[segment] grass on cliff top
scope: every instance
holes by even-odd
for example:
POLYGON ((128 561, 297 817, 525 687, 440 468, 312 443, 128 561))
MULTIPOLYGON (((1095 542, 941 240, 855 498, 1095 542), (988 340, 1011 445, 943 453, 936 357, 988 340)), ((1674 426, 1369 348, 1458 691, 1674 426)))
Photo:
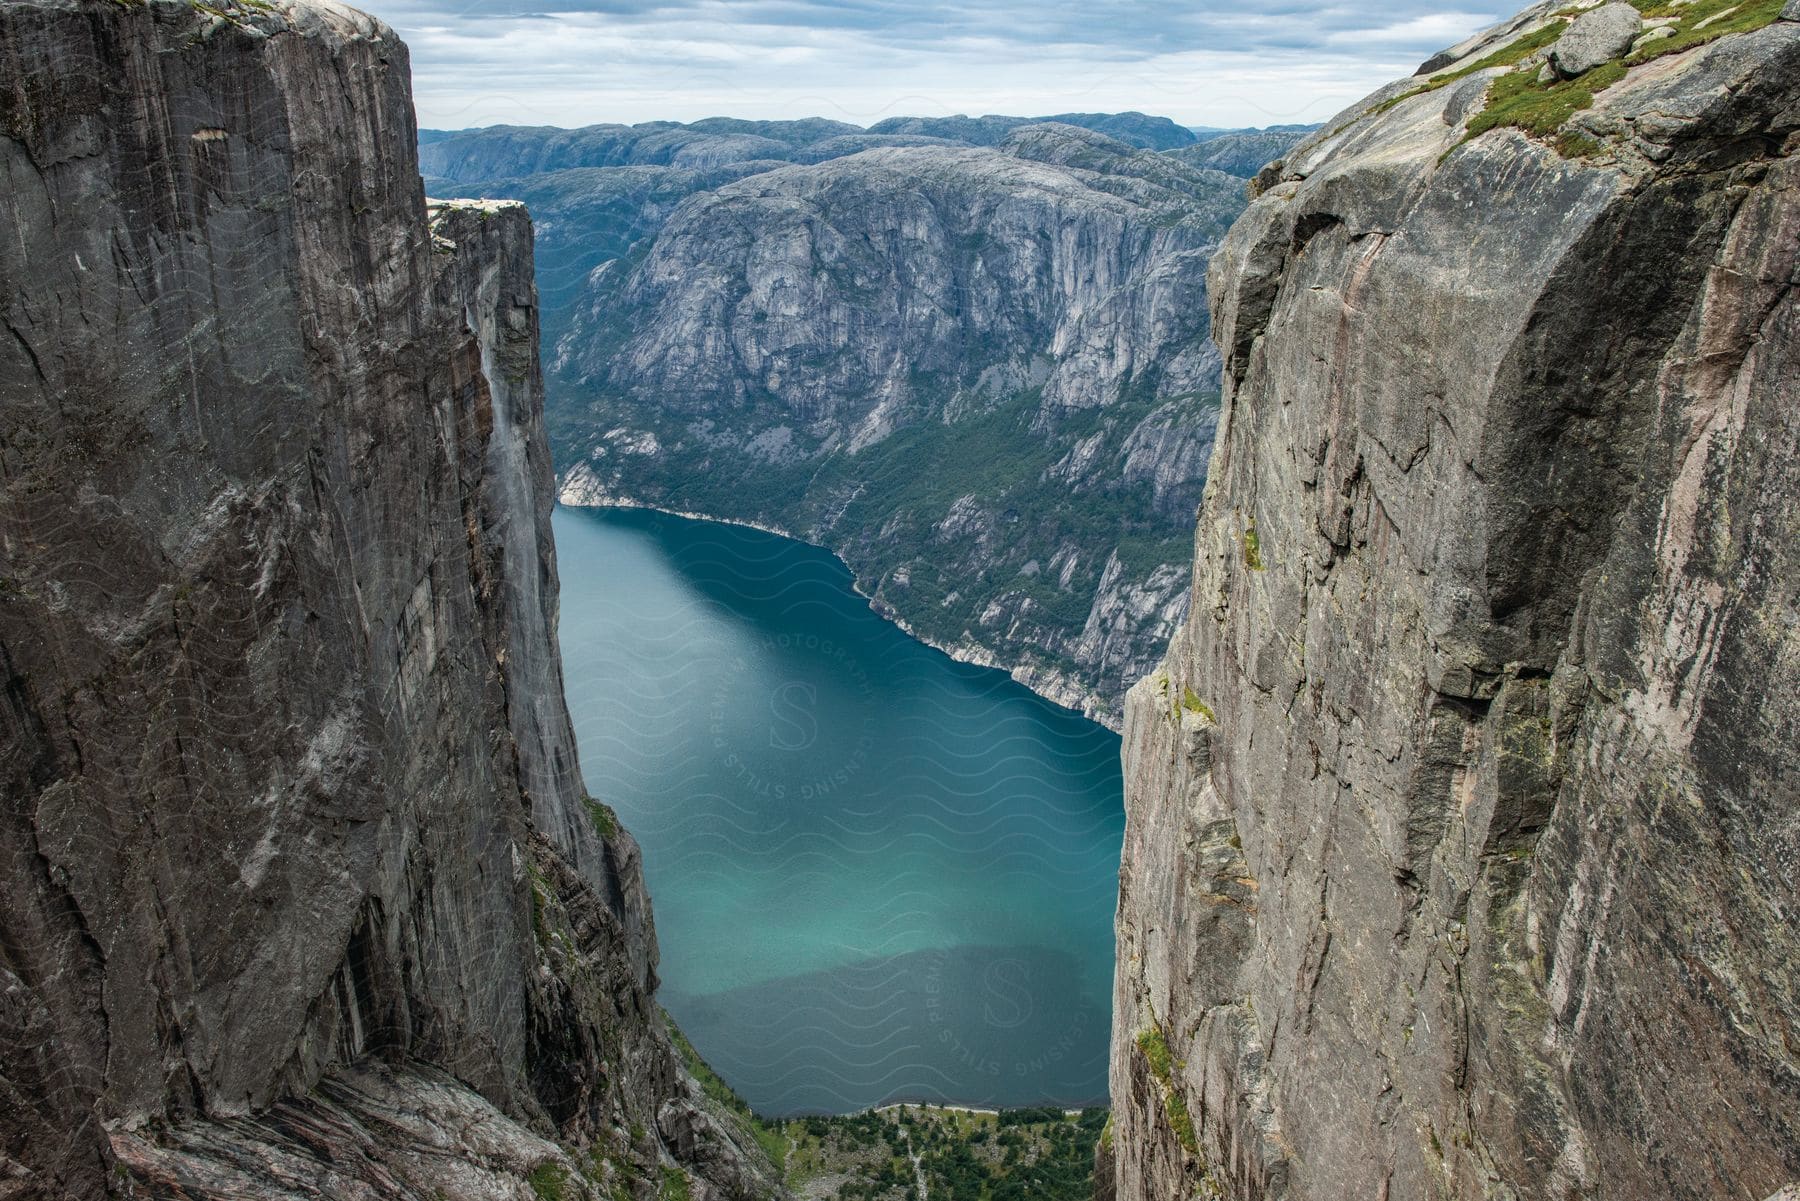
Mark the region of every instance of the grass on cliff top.
MULTIPOLYGON (((1498 78, 1490 87, 1484 109, 1470 120, 1463 141, 1470 140, 1494 128, 1513 127, 1538 137, 1556 137, 1573 114, 1592 106, 1596 93, 1626 77, 1627 69, 1621 62, 1610 62, 1573 79, 1548 85, 1539 84, 1529 72, 1518 72, 1498 78)), ((1565 151, 1577 149, 1576 145, 1559 143, 1558 148, 1565 151)))
MULTIPOLYGON (((1576 113, 1593 106, 1595 95, 1623 79, 1632 67, 1699 46, 1730 34, 1751 31, 1769 25, 1779 17, 1786 0, 1701 0, 1684 6, 1648 0, 1630 0, 1645 18, 1675 18, 1674 33, 1573 79, 1539 84, 1534 71, 1520 70, 1498 77, 1491 85, 1483 109, 1471 119, 1458 146, 1495 128, 1517 128, 1535 137, 1548 138, 1564 157, 1590 156, 1605 150, 1604 145, 1592 138, 1564 131, 1564 126, 1576 113)), ((1516 65, 1556 42, 1580 10, 1569 9, 1544 26, 1463 67, 1431 76, 1428 80, 1369 109, 1370 114, 1380 114, 1411 97, 1433 91, 1481 71, 1516 65)))
POLYGON ((1593 105, 1596 94, 1624 79, 1632 67, 1697 47, 1730 34, 1751 31, 1769 25, 1779 17, 1786 0, 1702 0, 1683 7, 1634 1, 1645 17, 1676 17, 1675 32, 1573 79, 1540 84, 1532 71, 1517 71, 1500 77, 1491 84, 1484 109, 1469 121, 1463 143, 1495 128, 1514 127, 1536 137, 1548 138, 1564 157, 1588 156, 1605 150, 1604 145, 1592 138, 1563 130, 1569 118, 1593 105))
POLYGON ((1382 113, 1409 98, 1436 90, 1481 71, 1515 64, 1556 41, 1569 24, 1567 20, 1559 19, 1522 36, 1511 43, 1466 66, 1429 77, 1425 83, 1392 97, 1371 109, 1371 114, 1382 113))

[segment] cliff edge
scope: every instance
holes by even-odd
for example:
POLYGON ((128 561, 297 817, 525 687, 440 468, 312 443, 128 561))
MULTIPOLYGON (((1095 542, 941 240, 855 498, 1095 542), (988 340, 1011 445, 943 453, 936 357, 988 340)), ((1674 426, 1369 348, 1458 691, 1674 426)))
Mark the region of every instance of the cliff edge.
POLYGON ((1126 725, 1127 831, 1121 887, 1112 1087, 1118 1198, 1766 1198, 1800 1175, 1800 896, 1794 871, 1800 839, 1800 310, 1792 295, 1800 243, 1800 6, 1699 3, 1530 9, 1354 107, 1257 179, 1261 192, 1215 258, 1208 286, 1224 365, 1224 407, 1199 526, 1191 610, 1161 669, 1130 692, 1126 725))
POLYGON ((0 309, 0 684, 5 856, 0 857, 0 1196, 23 1197, 656 1196, 675 1172, 700 1196, 768 1195, 767 1165, 708 1109, 680 1066, 654 1001, 656 946, 635 843, 583 789, 561 686, 530 224, 522 205, 464 202, 427 208, 417 169, 406 49, 385 25, 331 1, 9 0, 0 4, 0 309))

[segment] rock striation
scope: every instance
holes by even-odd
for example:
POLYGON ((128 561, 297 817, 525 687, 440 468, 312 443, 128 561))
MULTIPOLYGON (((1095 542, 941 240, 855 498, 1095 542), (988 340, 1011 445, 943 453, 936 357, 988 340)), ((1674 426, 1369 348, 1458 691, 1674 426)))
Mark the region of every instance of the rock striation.
POLYGON ((1224 366, 1224 406, 1197 538, 1191 607, 1162 668, 1131 690, 1125 736, 1128 824, 1121 879, 1112 1081, 1114 1182, 1118 1198, 1768 1198, 1800 1177, 1800 888, 1800 634, 1800 309, 1793 292, 1800 251, 1800 25, 1772 5, 1701 4, 1675 9, 1672 33, 1565 84, 1540 78, 1566 17, 1544 4, 1439 58, 1330 123, 1271 172, 1214 261, 1209 289, 1224 366))
POLYGON ((584 790, 563 700, 530 220, 516 203, 426 204, 417 169, 406 49, 385 25, 331 0, 225 3, 10 0, 0 4, 0 206, 12 235, 1 249, 0 430, 0 761, 7 854, 0 857, 0 1193, 10 1198, 394 1196, 655 1195, 666 1172, 692 1173, 696 1195, 750 1197, 775 1191, 766 1164, 731 1123, 713 1118, 676 1056, 654 999, 656 946, 635 843, 584 790))

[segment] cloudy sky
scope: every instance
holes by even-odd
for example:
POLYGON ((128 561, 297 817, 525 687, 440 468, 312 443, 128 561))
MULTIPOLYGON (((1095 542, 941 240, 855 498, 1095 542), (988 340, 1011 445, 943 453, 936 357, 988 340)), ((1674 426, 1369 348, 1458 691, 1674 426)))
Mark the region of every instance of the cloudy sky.
POLYGON ((1239 126, 1322 120, 1348 103, 1503 15, 1513 7, 1434 9, 1412 0, 1338 5, 1328 0, 1282 0, 1254 11, 1209 0, 1177 5, 1093 0, 1082 4, 999 0, 977 3, 792 0, 363 0, 410 42, 421 126, 457 128, 503 123, 570 125, 709 117, 784 118, 819 115, 866 125, 890 116, 1142 110, 1194 125, 1239 126))

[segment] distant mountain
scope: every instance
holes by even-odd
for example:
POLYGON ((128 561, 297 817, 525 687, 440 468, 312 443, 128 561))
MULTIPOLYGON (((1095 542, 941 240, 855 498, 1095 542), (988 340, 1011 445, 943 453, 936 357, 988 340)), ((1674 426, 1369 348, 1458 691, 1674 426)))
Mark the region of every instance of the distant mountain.
POLYGON ((1194 145, 1196 134, 1166 118, 1132 112, 1116 114, 1074 113, 1043 117, 969 116, 892 118, 867 128, 821 118, 759 121, 714 117, 687 123, 600 124, 578 128, 499 126, 456 131, 420 130, 420 166, 424 176, 465 182, 520 177, 567 169, 630 166, 705 168, 746 161, 817 161, 880 146, 917 145, 922 141, 981 146, 996 146, 1019 126, 1052 122, 1093 130, 1140 149, 1165 150, 1194 145))
POLYGON ((1042 117, 1020 117, 993 115, 974 117, 959 114, 947 117, 900 117, 884 120, 870 127, 870 133, 922 135, 960 141, 975 145, 997 145, 1014 129, 1022 125, 1051 122, 1094 130, 1141 149, 1164 150, 1190 145, 1196 140, 1194 133, 1166 118, 1151 116, 1136 111, 1116 114, 1090 113, 1068 113, 1042 117))
POLYGON ((513 178, 565 169, 629 166, 670 166, 702 168, 753 160, 786 160, 798 149, 840 135, 862 135, 866 132, 854 125, 817 118, 788 121, 749 121, 713 118, 691 123, 652 122, 635 125, 604 124, 577 128, 498 126, 447 133, 420 131, 420 165, 423 175, 463 181, 513 178))
POLYGON ((1282 157, 1294 146, 1318 129, 1317 125, 1283 125, 1259 129, 1211 131, 1200 134, 1194 144, 1168 150, 1166 154, 1190 166, 1219 171, 1245 178, 1252 177, 1266 164, 1282 157))
POLYGON ((1242 127, 1234 128, 1212 127, 1190 127, 1198 142, 1205 142, 1224 137, 1255 134, 1297 134, 1302 135, 1315 131, 1322 126, 1318 123, 1310 124, 1277 124, 1261 127, 1242 127))

